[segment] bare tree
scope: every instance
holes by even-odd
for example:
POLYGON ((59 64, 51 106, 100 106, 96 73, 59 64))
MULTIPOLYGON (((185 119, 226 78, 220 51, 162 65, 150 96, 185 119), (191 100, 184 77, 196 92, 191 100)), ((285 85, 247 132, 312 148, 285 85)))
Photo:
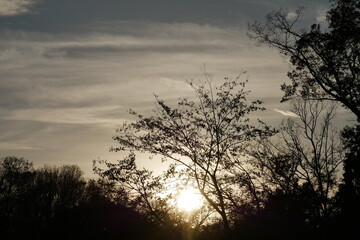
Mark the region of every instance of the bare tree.
POLYGON ((296 99, 292 101, 292 111, 297 114, 298 118, 290 118, 282 124, 281 130, 275 139, 264 141, 254 151, 254 155, 258 159, 257 163, 263 170, 263 177, 272 185, 274 190, 279 189, 288 194, 293 194, 299 186, 305 186, 311 191, 312 200, 315 204, 316 208, 314 212, 317 219, 323 219, 327 221, 331 214, 332 208, 332 200, 337 190, 340 179, 338 171, 344 160, 344 156, 339 134, 332 125, 332 121, 335 115, 336 104, 327 104, 321 101, 296 99))
MULTIPOLYGON (((240 76, 234 81, 228 80, 218 87, 213 87, 210 74, 205 74, 206 81, 204 85, 197 85, 192 82, 190 84, 197 96, 197 102, 187 98, 180 99, 176 108, 173 108, 156 96, 157 107, 150 116, 144 116, 131 110, 130 114, 138 119, 134 122, 125 122, 117 131, 118 135, 114 138, 120 145, 114 148, 115 151, 138 151, 162 156, 164 161, 171 161, 170 170, 175 174, 187 177, 188 181, 192 181, 211 207, 220 215, 225 231, 229 231, 230 227, 228 213, 229 207, 232 203, 228 193, 234 189, 230 186, 236 183, 228 181, 230 176, 238 175, 244 169, 239 165, 241 157, 245 155, 245 150, 251 140, 258 138, 265 138, 273 133, 263 122, 251 123, 248 115, 254 111, 265 110, 260 106, 261 101, 248 102, 246 98, 249 92, 244 89, 246 82, 240 81, 240 76)), ((119 168, 114 165, 111 172, 116 172, 119 168)), ((131 159, 135 158, 135 154, 130 154, 131 159)))

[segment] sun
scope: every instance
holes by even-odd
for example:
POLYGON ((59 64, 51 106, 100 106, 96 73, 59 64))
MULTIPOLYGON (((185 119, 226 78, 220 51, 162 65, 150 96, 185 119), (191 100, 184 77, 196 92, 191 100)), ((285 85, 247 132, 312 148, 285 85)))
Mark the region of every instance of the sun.
POLYGON ((199 191, 193 188, 188 188, 181 191, 176 201, 176 204, 179 209, 184 211, 189 212, 199 209, 203 204, 203 198, 199 191))

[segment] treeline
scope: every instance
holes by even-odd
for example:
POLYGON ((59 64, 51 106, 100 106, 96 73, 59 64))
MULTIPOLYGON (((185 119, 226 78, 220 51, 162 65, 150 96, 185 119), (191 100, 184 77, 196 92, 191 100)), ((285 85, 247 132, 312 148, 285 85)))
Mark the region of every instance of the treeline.
POLYGON ((6 157, 0 162, 0 239, 131 239, 159 239, 160 234, 157 226, 140 213, 127 205, 127 195, 113 183, 102 180, 85 180, 82 172, 77 165, 67 165, 60 167, 45 167, 34 169, 33 164, 24 158, 6 157))
POLYGON ((200 212, 195 213, 192 220, 178 211, 169 211, 175 206, 170 206, 159 198, 155 199, 150 196, 146 199, 139 196, 135 197, 121 185, 102 177, 97 180, 85 180, 82 172, 77 165, 67 165, 60 167, 54 167, 45 166, 34 170, 32 163, 23 158, 7 157, 2 160, 0 166, 0 239, 180 239, 319 239, 337 239, 356 234, 359 222, 360 178, 357 157, 359 153, 359 132, 348 129, 343 134, 348 134, 344 146, 347 150, 344 168, 345 173, 334 194, 329 198, 328 209, 328 216, 319 215, 318 193, 313 191, 308 184, 297 184, 289 191, 278 188, 264 198, 261 208, 257 208, 254 201, 236 205, 238 209, 232 208, 229 217, 232 221, 232 234, 225 236, 221 222, 215 219, 195 225, 200 212), (155 219, 156 214, 144 205, 144 200, 150 200, 154 211, 161 215, 161 220, 155 219))

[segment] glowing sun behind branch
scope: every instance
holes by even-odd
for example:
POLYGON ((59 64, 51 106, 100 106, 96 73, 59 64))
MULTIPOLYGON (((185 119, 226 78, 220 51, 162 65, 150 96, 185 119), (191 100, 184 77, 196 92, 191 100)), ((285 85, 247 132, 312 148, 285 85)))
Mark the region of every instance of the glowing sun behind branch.
POLYGON ((195 189, 191 188, 189 188, 181 191, 177 199, 176 204, 179 209, 184 211, 189 212, 199 209, 203 204, 203 198, 201 194, 195 189))

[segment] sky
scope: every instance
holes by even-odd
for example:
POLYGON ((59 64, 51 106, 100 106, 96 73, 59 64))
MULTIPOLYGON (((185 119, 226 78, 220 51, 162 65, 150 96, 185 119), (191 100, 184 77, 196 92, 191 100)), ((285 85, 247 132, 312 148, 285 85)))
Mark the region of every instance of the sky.
POLYGON ((33 162, 35 166, 73 164, 79 165, 88 177, 92 176, 92 159, 120 159, 122 154, 109 152, 109 148, 117 145, 112 139, 120 122, 131 120, 127 112, 129 108, 148 114, 154 106, 154 93, 170 103, 192 94, 186 80, 203 78, 203 67, 214 76, 214 81, 221 81, 226 77, 234 78, 244 71, 249 79, 248 89, 252 90, 251 97, 265 101, 268 110, 261 119, 276 126, 286 116, 291 116, 288 105, 279 103, 282 96, 280 85, 285 82, 290 83, 286 75, 290 64, 274 50, 258 46, 247 37, 247 24, 256 21, 262 21, 269 12, 283 7, 293 11, 299 6, 307 7, 300 23, 304 26, 324 21, 326 12, 332 4, 327 0, 160 0, 0 0, 0 157, 11 156, 23 157, 33 162))

